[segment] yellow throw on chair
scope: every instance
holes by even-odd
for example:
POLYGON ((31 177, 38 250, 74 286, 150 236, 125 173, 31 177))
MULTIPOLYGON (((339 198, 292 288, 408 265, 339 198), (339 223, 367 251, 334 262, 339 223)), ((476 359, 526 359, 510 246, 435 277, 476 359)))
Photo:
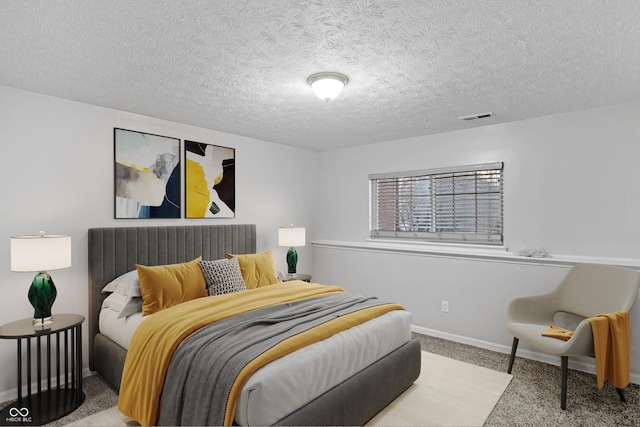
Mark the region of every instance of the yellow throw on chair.
POLYGON ((630 382, 630 334, 629 311, 620 311, 606 314, 601 314, 595 317, 587 318, 592 326, 596 367, 597 383, 599 389, 603 387, 606 380, 608 380, 618 389, 624 389, 630 382))
POLYGON ((560 339, 560 340, 567 341, 572 337, 574 332, 563 328, 551 325, 549 328, 542 332, 542 336, 560 339))

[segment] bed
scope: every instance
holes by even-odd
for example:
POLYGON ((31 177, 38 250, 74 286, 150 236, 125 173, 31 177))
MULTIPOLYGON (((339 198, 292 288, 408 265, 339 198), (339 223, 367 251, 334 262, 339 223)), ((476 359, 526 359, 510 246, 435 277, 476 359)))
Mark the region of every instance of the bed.
MULTIPOLYGON (((256 227, 252 224, 223 225, 95 228, 89 230, 88 239, 89 271, 89 368, 100 374, 114 390, 119 391, 127 354, 127 350, 117 338, 110 338, 100 330, 101 307, 106 296, 102 291, 106 284, 118 277, 135 269, 136 263, 151 266, 155 266, 185 262, 201 256, 206 260, 224 259, 227 253, 240 254, 254 254, 256 250, 256 227)), ((265 423, 259 418, 236 418, 234 423, 241 424, 313 425, 363 425, 410 386, 420 373, 420 347, 416 340, 410 339, 401 343, 355 372, 308 401, 297 403, 283 416, 265 423)), ((286 358, 268 365, 280 365, 279 369, 287 371, 286 358)), ((372 321, 362 326, 374 327, 372 321)), ((312 354, 318 351, 307 351, 312 354)))

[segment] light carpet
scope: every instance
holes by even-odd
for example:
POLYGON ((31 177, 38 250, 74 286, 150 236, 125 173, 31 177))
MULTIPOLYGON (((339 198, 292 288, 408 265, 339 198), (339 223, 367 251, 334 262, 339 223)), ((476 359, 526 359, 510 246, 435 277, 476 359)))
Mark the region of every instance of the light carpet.
POLYGON ((482 426, 512 379, 512 375, 422 351, 421 375, 412 386, 370 421, 367 425, 375 426, 482 426))
MULTIPOLYGON (((508 374, 422 351, 421 375, 412 386, 369 422, 368 426, 482 426, 513 377, 508 374)), ((121 414, 116 407, 113 407, 67 425, 74 426, 138 426, 135 421, 121 414)))

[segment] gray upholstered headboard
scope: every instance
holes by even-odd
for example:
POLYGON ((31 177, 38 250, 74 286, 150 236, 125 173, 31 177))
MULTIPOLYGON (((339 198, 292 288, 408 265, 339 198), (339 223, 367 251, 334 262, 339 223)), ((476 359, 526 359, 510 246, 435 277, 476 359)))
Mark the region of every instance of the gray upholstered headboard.
POLYGON ((226 225, 131 227, 89 228, 88 240, 89 320, 89 356, 90 364, 93 359, 93 339, 99 331, 98 322, 100 308, 106 295, 101 293, 102 288, 113 279, 135 268, 136 263, 146 265, 161 265, 188 261, 200 256, 209 260, 225 258, 227 252, 240 254, 256 252, 256 226, 252 224, 226 225))

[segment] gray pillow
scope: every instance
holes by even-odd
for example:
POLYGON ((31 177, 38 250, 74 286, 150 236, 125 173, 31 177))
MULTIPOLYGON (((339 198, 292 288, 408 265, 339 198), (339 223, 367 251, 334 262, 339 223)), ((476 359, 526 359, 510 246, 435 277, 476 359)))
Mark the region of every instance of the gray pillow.
POLYGON ((135 269, 118 277, 105 286, 102 290, 102 293, 113 292, 132 297, 142 297, 139 280, 137 269, 136 271, 135 269))
POLYGON ((141 313, 142 309, 143 301, 141 297, 130 297, 113 291, 103 302, 102 307, 104 309, 109 309, 118 313, 117 318, 125 318, 135 313, 141 313))
POLYGON ((102 293, 113 293, 105 299, 101 308, 108 308, 119 313, 118 318, 127 317, 134 313, 141 312, 142 302, 139 278, 136 270, 132 270, 118 277, 105 286, 102 290, 102 293))
POLYGON ((199 261, 207 286, 208 293, 210 296, 242 291, 247 290, 246 285, 242 276, 239 264, 237 258, 232 258, 209 261, 203 260, 199 261))

